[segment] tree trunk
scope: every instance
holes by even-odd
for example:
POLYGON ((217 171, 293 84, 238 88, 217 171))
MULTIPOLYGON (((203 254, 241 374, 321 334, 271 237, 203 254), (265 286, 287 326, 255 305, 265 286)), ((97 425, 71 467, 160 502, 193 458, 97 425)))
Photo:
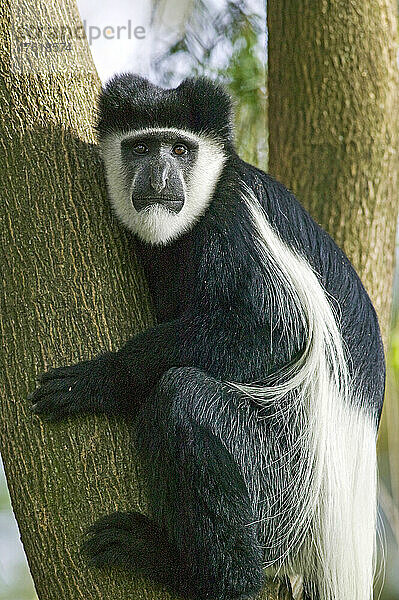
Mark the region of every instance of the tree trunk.
POLYGON ((269 171, 292 190, 316 220, 328 231, 349 257, 363 281, 377 310, 385 339, 389 321, 398 202, 398 148, 397 7, 397 0, 321 0, 317 2, 306 0, 299 5, 295 0, 271 0, 268 4, 269 54, 269 171))
MULTIPOLYGON (((30 413, 26 396, 35 386, 35 375, 48 367, 71 363, 112 348, 151 322, 147 290, 126 236, 114 222, 106 202, 105 185, 98 154, 93 146, 92 120, 99 83, 86 42, 75 39, 61 57, 39 48, 26 47, 25 55, 18 55, 18 39, 11 40, 8 35, 10 25, 16 25, 14 36, 21 35, 20 27, 39 25, 61 31, 62 26, 78 26, 80 22, 74 2, 70 0, 47 3, 43 0, 14 7, 1 3, 2 40, 11 55, 2 54, 0 89, 1 115, 1 165, 2 171, 1 260, 2 284, 0 325, 2 334, 1 385, 2 390, 0 444, 13 506, 38 595, 44 600, 69 599, 147 599, 159 597, 150 586, 122 573, 103 573, 86 567, 78 553, 84 531, 100 514, 136 506, 142 508, 136 462, 129 449, 129 429, 123 424, 89 417, 46 426, 30 413)), ((49 34, 36 40, 37 45, 61 43, 49 34)))
MULTIPOLYGON (((30 413, 26 395, 35 387, 35 375, 52 366, 72 363, 115 348, 137 331, 151 324, 147 289, 129 239, 112 217, 106 198, 103 172, 94 141, 92 123, 99 83, 86 41, 78 36, 80 21, 74 0, 22 0, 12 6, 8 0, 1 3, 0 113, 1 130, 0 161, 2 171, 1 258, 2 285, 0 322, 2 341, 0 376, 2 395, 0 411, 0 446, 14 510, 38 595, 43 600, 112 600, 146 600, 170 597, 158 587, 118 570, 100 571, 88 568, 80 558, 79 547, 84 531, 99 516, 115 510, 146 509, 140 482, 142 475, 129 440, 129 429, 125 424, 103 418, 85 417, 58 424, 44 424, 30 413)), ((287 593, 280 585, 271 586, 269 598, 284 599, 287 593)))

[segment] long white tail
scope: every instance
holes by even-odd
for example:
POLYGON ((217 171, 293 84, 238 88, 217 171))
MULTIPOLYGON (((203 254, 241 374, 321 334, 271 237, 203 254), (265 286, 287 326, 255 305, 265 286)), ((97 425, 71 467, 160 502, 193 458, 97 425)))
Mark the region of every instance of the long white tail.
POLYGON ((292 495, 292 505, 284 508, 292 514, 290 530, 283 533, 292 540, 279 561, 317 584, 321 600, 371 600, 373 593, 376 517, 376 428, 371 417, 362 406, 361 389, 353 389, 348 371, 347 356, 333 305, 317 276, 307 261, 283 242, 268 222, 266 215, 251 190, 247 187, 243 193, 253 221, 255 239, 260 256, 268 272, 277 282, 274 286, 276 310, 286 315, 286 327, 294 337, 297 333, 299 323, 305 330, 307 343, 301 358, 294 364, 289 366, 264 385, 230 384, 263 406, 277 406, 290 397, 289 414, 283 418, 294 419, 301 436, 288 442, 300 447, 302 466, 296 481, 297 495, 292 495), (286 307, 278 304, 287 300, 287 294, 292 308, 292 320, 286 307), (284 289, 284 297, 278 298, 278 289, 284 289))

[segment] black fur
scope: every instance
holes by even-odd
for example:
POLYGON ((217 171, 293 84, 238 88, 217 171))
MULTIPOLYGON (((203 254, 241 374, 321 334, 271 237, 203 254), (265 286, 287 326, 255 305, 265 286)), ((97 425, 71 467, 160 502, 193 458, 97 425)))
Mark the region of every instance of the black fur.
MULTIPOLYGON (((138 569, 182 593, 197 599, 252 598, 263 584, 262 560, 274 561, 290 540, 283 540, 271 548, 266 532, 262 534, 256 522, 259 515, 254 512, 259 450, 257 432, 265 428, 271 446, 262 450, 274 466, 284 454, 287 436, 281 434, 286 424, 279 419, 261 420, 263 410, 222 383, 259 381, 301 355, 305 342, 303 329, 296 340, 286 325, 296 318, 287 294, 284 313, 275 311, 276 279, 259 260, 247 207, 238 192, 243 182, 249 186, 258 198, 271 224, 288 246, 297 250, 313 267, 341 316, 340 327, 350 355, 350 371, 357 384, 364 389, 364 404, 357 409, 370 412, 378 425, 384 393, 384 356, 375 311, 352 265, 330 237, 316 224, 286 188, 261 171, 242 161, 232 149, 230 103, 225 91, 205 80, 184 82, 175 90, 163 90, 129 74, 114 78, 103 91, 99 105, 99 135, 148 126, 176 127, 215 135, 224 145, 228 158, 208 209, 193 229, 166 247, 153 247, 137 241, 137 247, 147 275, 159 324, 133 338, 120 350, 71 367, 58 368, 42 376, 41 385, 32 395, 35 412, 46 418, 55 419, 83 412, 105 413, 134 419, 138 446, 147 465, 149 504, 152 521, 134 514, 108 516, 94 526, 84 548, 93 565, 119 564, 138 569), (151 539, 155 531, 161 544, 155 549, 151 539)), ((282 505, 293 501, 291 480, 295 477, 295 460, 279 473, 282 493, 271 509, 271 518, 280 519, 282 530, 288 525, 281 514, 282 505)), ((267 493, 268 472, 261 473, 266 482, 262 493, 267 493)), ((306 594, 317 597, 309 583, 306 594)), ((259 501, 268 502, 267 494, 259 501)))
POLYGON ((230 98, 223 88, 218 86, 204 78, 192 79, 186 79, 177 89, 164 89, 153 85, 141 77, 127 73, 112 78, 105 87, 100 97, 99 103, 98 130, 100 138, 111 132, 126 132, 132 129, 138 129, 146 127, 175 127, 185 129, 194 133, 207 133, 215 135, 227 145, 232 143, 232 134, 231 113, 232 107, 230 98))

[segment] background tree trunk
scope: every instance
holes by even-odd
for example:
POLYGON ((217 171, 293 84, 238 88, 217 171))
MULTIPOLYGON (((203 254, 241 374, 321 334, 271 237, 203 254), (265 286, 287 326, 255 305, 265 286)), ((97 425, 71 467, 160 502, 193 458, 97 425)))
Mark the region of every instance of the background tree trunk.
MULTIPOLYGON (((107 202, 102 168, 94 142, 92 123, 99 83, 86 41, 76 36, 80 21, 74 0, 23 0, 13 5, 7 0, 0 5, 2 53, 0 60, 0 162, 2 171, 1 234, 1 259, 2 285, 0 323, 2 338, 1 368, 0 446, 14 510, 38 595, 43 600, 112 600, 146 600, 169 597, 157 587, 121 571, 100 571, 87 568, 78 554, 84 530, 99 516, 115 510, 146 509, 140 483, 143 476, 130 444, 129 429, 125 424, 103 418, 85 417, 58 424, 43 424, 29 412, 26 396, 35 386, 35 375, 49 367, 72 363, 116 347, 137 331, 151 324, 147 290, 128 237, 114 221, 107 202), (75 31, 65 47, 60 31, 75 31), (45 33, 28 33, 45 26, 45 33)), ((277 583, 268 590, 270 600, 288 598, 288 591, 277 583)))
POLYGON ((271 0, 268 4, 269 56, 269 171, 291 189, 313 216, 332 236, 348 255, 362 279, 376 307, 385 339, 388 331, 394 261, 395 236, 398 208, 398 121, 397 32, 397 0, 321 0, 317 2, 306 0, 299 5, 295 0, 271 0))

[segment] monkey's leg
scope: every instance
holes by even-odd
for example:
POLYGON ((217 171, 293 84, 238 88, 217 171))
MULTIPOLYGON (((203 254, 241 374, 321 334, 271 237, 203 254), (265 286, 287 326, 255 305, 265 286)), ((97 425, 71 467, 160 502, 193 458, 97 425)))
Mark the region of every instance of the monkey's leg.
MULTIPOLYGON (((238 465, 216 434, 218 422, 234 420, 234 406, 227 408, 222 384, 194 368, 173 368, 163 375, 152 398, 141 408, 136 425, 137 445, 143 457, 148 477, 149 509, 154 519, 166 533, 168 546, 173 548, 178 561, 177 568, 170 569, 168 585, 174 590, 197 599, 229 600, 254 597, 263 585, 262 551, 257 541, 255 519, 252 511, 248 492, 238 465)), ((129 552, 131 568, 140 568, 140 549, 134 549, 134 536, 128 541, 127 529, 122 527, 119 537, 120 562, 115 559, 118 545, 115 530, 112 536, 112 561, 107 560, 106 553, 110 550, 104 542, 103 527, 90 540, 92 562, 99 564, 120 563, 127 565, 129 552), (103 557, 96 561, 96 550, 100 545, 103 557)), ((157 570, 164 557, 160 556, 154 562, 153 578, 161 580, 157 570)), ((229 429, 234 431, 234 423, 229 423, 229 429)))

